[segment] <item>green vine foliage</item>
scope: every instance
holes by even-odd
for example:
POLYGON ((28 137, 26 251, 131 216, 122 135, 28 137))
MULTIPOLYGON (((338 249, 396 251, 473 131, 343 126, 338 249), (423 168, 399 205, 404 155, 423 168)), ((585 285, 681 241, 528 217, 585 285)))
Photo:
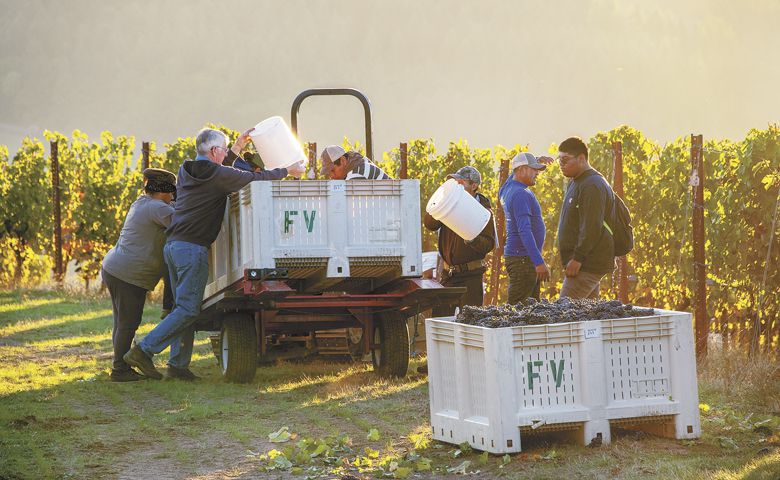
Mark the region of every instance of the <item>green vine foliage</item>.
POLYGON ((0 172, 4 178, 0 183, 3 189, 3 199, 0 203, 0 213, 2 217, 2 237, 4 252, 2 266, 3 270, 2 277, 9 280, 15 285, 33 284, 48 278, 50 263, 48 254, 51 250, 52 233, 51 198, 51 178, 43 144, 38 140, 24 139, 12 162, 7 164, 7 148, 4 148, 5 165, 0 172))
MULTIPOLYGON (((780 277, 780 221, 773 226, 780 184, 780 127, 771 124, 767 129, 750 131, 742 141, 708 140, 704 144, 705 182, 705 217, 708 283, 708 311, 715 320, 712 327, 725 333, 754 328, 767 340, 778 333, 780 277)), ((631 127, 622 126, 597 134, 588 141, 591 165, 613 181, 613 142, 621 142, 624 167, 624 199, 633 215, 636 245, 628 257, 631 301, 637 304, 691 311, 693 302, 691 147, 690 137, 682 137, 662 146, 631 127)), ((69 138, 57 132, 45 132, 45 139, 57 142, 59 150, 64 260, 75 260, 85 282, 97 277, 103 256, 116 241, 129 206, 142 191, 141 156, 134 158, 135 138, 103 132, 99 142, 90 142, 84 133, 75 130, 69 138)), ((40 140, 25 138, 10 162, 8 149, 0 145, 0 246, 8 253, 0 264, 0 283, 33 284, 49 278, 53 244, 50 158, 40 140)), ((497 199, 499 166, 527 147, 520 145, 487 149, 473 148, 464 140, 448 143, 445 151, 438 152, 433 139, 416 139, 408 142, 408 177, 420 179, 421 216, 430 197, 449 174, 468 164, 477 168, 483 175, 482 193, 491 200, 495 214, 501 209, 497 199)), ((556 232, 560 207, 567 181, 555 164, 540 175, 533 190, 541 204, 547 232, 543 253, 552 270, 552 279, 542 287, 543 297, 556 298, 562 281, 562 266, 558 257, 556 232)), ((151 144, 150 166, 176 171, 184 160, 195 156, 195 137, 183 137, 164 145, 166 151, 157 153, 155 143, 151 144)), ((496 303, 506 299, 506 277, 501 267, 497 284, 490 283, 498 259, 491 253, 487 259, 487 298, 496 303)), ((397 178, 400 165, 399 147, 382 154, 379 165, 397 178)), ((436 233, 423 229, 423 250, 436 250, 436 233)), ((601 287, 606 297, 617 297, 615 278, 606 277, 601 287)), ((210 123, 235 141, 240 132, 210 123)), ((344 147, 364 151, 363 145, 344 139, 344 147)), ((548 153, 557 154, 553 144, 548 153)))

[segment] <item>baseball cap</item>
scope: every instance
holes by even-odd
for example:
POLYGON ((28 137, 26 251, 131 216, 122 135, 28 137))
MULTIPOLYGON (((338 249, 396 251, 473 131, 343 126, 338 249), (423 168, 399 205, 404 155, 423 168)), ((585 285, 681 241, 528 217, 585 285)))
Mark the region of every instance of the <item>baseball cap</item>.
POLYGON ((526 165, 536 170, 542 170, 546 169, 546 165, 538 162, 536 157, 530 153, 526 152, 522 152, 515 156, 512 160, 511 165, 511 169, 513 170, 521 166, 526 165))
POLYGON ((332 145, 325 148, 322 153, 321 158, 323 163, 332 163, 347 153, 341 146, 336 145, 332 145))
POLYGON ((453 178, 456 179, 467 180, 481 185, 481 175, 477 169, 470 166, 466 166, 461 168, 456 172, 452 174, 447 175, 447 179, 453 178))
POLYGON ((335 161, 346 154, 346 151, 341 147, 337 145, 331 145, 324 149, 321 155, 322 173, 328 175, 330 171, 333 167, 335 161))

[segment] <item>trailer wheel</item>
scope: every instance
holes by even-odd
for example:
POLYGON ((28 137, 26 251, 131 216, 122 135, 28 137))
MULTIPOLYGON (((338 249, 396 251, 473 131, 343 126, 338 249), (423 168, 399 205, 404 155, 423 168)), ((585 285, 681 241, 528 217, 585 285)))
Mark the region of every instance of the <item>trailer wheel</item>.
POLYGON ((257 356, 258 348, 255 323, 252 315, 236 313, 224 316, 220 336, 220 354, 218 358, 223 377, 230 383, 250 383, 254 377, 257 366, 257 356))
POLYGON ((376 372, 383 376, 404 377, 407 372, 409 361, 409 338, 406 320, 399 312, 385 312, 377 315, 375 322, 373 341, 377 346, 372 351, 372 361, 376 372))

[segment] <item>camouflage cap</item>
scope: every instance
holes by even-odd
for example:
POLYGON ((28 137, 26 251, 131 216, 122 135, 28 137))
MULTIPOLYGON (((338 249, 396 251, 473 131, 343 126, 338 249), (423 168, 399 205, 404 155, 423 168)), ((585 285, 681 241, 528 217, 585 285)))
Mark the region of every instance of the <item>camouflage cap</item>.
POLYGON ((452 174, 447 175, 447 179, 451 178, 471 181, 474 183, 481 184, 481 175, 477 169, 471 166, 465 166, 460 169, 456 172, 452 174))

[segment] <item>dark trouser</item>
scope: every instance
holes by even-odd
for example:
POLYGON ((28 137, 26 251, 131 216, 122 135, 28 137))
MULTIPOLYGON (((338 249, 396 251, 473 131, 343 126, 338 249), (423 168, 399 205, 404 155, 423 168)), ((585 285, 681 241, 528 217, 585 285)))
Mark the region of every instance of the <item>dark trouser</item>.
POLYGON ((162 309, 169 311, 173 309, 174 305, 174 297, 173 292, 171 286, 170 274, 166 265, 163 277, 164 289, 163 294, 162 309))
POLYGON ((534 265, 529 256, 506 256, 504 258, 509 280, 507 303, 516 304, 530 297, 540 300, 540 285, 534 265))
POLYGON ((129 365, 125 363, 122 357, 129 351, 136 331, 141 323, 147 290, 123 281, 113 276, 104 270, 101 270, 102 277, 110 293, 113 311, 113 325, 112 338, 114 350, 113 365, 113 371, 125 371, 130 369, 129 365))
MULTIPOLYGON (((442 277, 441 284, 447 287, 456 287, 463 286, 467 288, 467 292, 461 298, 461 305, 467 305, 482 306, 484 293, 483 288, 483 276, 485 269, 481 268, 476 270, 459 273, 454 273, 451 277, 445 273, 442 277)), ((454 315, 455 306, 440 305, 433 308, 432 316, 437 317, 454 315)))

